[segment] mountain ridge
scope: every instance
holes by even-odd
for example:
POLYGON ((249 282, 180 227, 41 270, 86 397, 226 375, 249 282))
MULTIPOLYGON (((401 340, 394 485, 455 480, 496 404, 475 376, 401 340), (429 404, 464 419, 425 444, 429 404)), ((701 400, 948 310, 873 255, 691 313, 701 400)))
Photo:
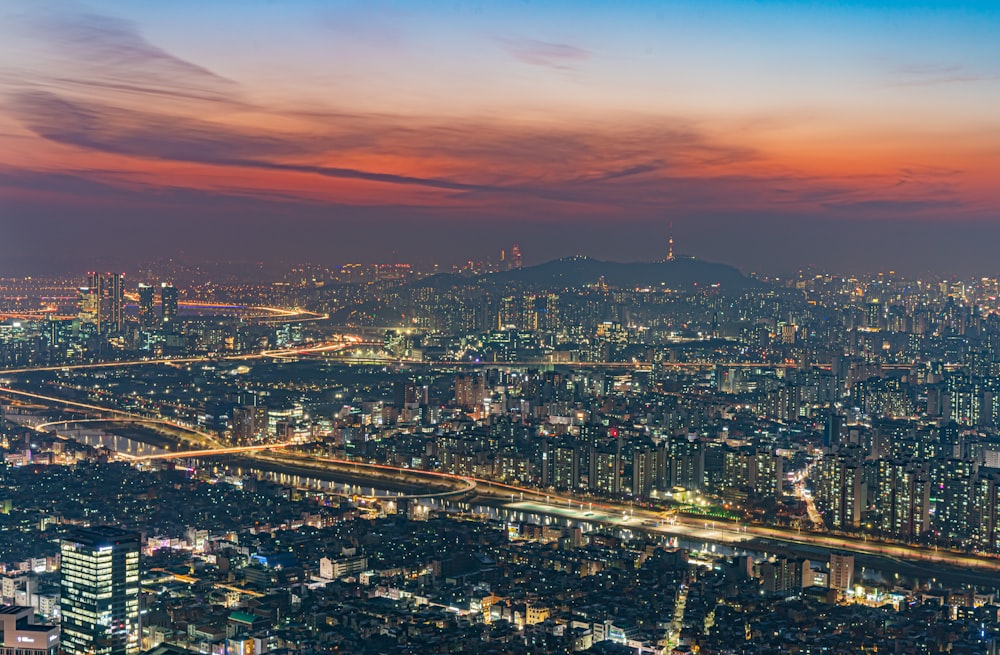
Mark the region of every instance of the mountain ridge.
POLYGON ((670 261, 650 262, 617 262, 600 260, 584 256, 573 256, 554 260, 533 266, 470 277, 449 273, 432 276, 414 284, 421 286, 460 286, 470 284, 491 284, 499 286, 516 283, 543 288, 575 288, 598 283, 602 278, 609 287, 626 288, 668 288, 676 290, 692 291, 716 285, 723 291, 740 291, 767 287, 765 283, 747 277, 734 267, 727 264, 709 262, 691 257, 679 257, 670 261))

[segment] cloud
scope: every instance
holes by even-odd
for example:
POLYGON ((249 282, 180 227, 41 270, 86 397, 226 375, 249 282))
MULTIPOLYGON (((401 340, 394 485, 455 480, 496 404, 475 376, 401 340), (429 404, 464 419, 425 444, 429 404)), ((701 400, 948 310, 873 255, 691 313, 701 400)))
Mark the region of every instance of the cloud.
POLYGON ((43 138, 59 143, 109 153, 164 160, 307 173, 336 178, 355 179, 457 191, 498 190, 487 186, 445 180, 367 171, 350 168, 279 162, 263 158, 281 155, 300 155, 327 149, 332 145, 330 141, 313 137, 265 135, 242 132, 223 126, 187 118, 164 116, 89 103, 76 102, 50 93, 31 91, 16 95, 11 106, 24 125, 43 138))
POLYGON ((939 75, 952 74, 962 71, 964 67, 956 64, 909 63, 898 66, 893 70, 894 73, 902 75, 937 76, 939 75))
POLYGON ((891 79, 886 85, 890 87, 912 87, 975 82, 994 80, 998 79, 998 75, 981 75, 968 70, 964 65, 953 64, 908 63, 898 66, 890 72, 891 79))
POLYGON ((128 109, 92 101, 84 101, 44 91, 28 90, 13 94, 7 105, 11 115, 37 135, 53 142, 99 152, 149 159, 289 172, 476 194, 518 194, 561 202, 580 201, 602 204, 624 201, 613 189, 627 179, 646 179, 673 168, 694 174, 690 167, 747 160, 757 156, 751 151, 717 144, 688 126, 668 126, 658 121, 621 128, 597 127, 592 131, 488 124, 473 121, 445 124, 429 119, 382 116, 371 117, 334 113, 327 117, 318 115, 308 131, 292 132, 245 128, 181 116, 128 109), (444 160, 443 169, 464 172, 463 180, 446 175, 420 176, 328 164, 356 152, 400 158, 416 168, 426 160, 444 160))
POLYGON ((64 60, 63 70, 73 74, 52 75, 27 69, 29 62, 22 62, 20 85, 66 88, 103 94, 109 91, 132 95, 154 95, 162 100, 168 96, 183 101, 194 100, 233 104, 239 104, 240 89, 236 83, 209 70, 178 57, 149 42, 132 22, 99 14, 63 11, 35 15, 23 19, 25 30, 39 39, 55 55, 64 60))
POLYGON ((499 37, 497 40, 503 49, 518 60, 531 65, 544 66, 560 69, 570 68, 572 64, 588 60, 591 56, 590 51, 568 44, 547 42, 523 37, 499 37))
POLYGON ((948 209, 955 209, 963 207, 964 203, 956 199, 870 199, 872 200, 849 201, 824 203, 824 206, 832 209, 868 212, 889 212, 893 213, 906 212, 917 212, 929 210, 948 209))

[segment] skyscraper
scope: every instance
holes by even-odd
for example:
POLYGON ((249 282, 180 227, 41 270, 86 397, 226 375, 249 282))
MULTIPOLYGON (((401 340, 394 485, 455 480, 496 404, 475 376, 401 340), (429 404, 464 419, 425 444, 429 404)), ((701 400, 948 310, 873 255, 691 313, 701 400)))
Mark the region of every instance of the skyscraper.
POLYGON ((121 333, 124 326, 124 293, 123 284, 124 274, 107 273, 103 275, 96 272, 87 272, 87 286, 80 288, 80 300, 79 315, 81 322, 88 323, 95 325, 99 333, 108 333, 117 334, 121 333))
POLYGON ((107 273, 102 281, 102 287, 103 295, 102 300, 106 307, 103 318, 109 331, 114 334, 120 334, 124 326, 124 290, 123 285, 124 273, 107 273))
MULTIPOLYGON (((87 284, 88 294, 87 303, 89 318, 86 322, 89 322, 96 326, 98 333, 103 332, 104 311, 102 279, 99 273, 95 272, 88 272, 87 277, 87 284)), ((83 289, 81 289, 81 296, 83 293, 83 289)), ((80 314, 84 314, 83 309, 80 314)))
POLYGON ((171 326, 176 322, 178 311, 178 289, 169 283, 161 283, 161 301, 162 321, 164 325, 171 326))
POLYGON ((156 323, 155 316, 155 308, 154 304, 155 298, 155 287, 141 283, 138 286, 138 316, 140 324, 144 327, 148 327, 152 326, 156 323))
POLYGON ((61 541, 61 570, 62 574, 60 606, 62 618, 62 645, 65 652, 71 655, 130 655, 138 652, 140 635, 139 614, 139 563, 140 535, 110 526, 75 529, 61 541))
POLYGON ((99 331, 99 325, 100 299, 98 295, 97 290, 88 286, 78 288, 78 318, 80 323, 92 325, 99 331))

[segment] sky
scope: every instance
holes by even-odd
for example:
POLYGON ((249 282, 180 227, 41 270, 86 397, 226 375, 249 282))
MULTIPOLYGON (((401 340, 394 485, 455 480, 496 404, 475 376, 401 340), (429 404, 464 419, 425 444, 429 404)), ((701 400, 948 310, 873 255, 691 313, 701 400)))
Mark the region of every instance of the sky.
POLYGON ((627 261, 663 259, 670 223, 680 253, 733 264, 748 272, 783 273, 814 265, 826 270, 997 274, 995 247, 1000 238, 1000 2, 873 2, 851 1, 546 2, 213 0, 50 2, 5 0, 0 5, 0 274, 15 275, 133 266, 152 259, 337 263, 399 261, 452 263, 490 258, 517 242, 528 264, 574 254, 627 261))

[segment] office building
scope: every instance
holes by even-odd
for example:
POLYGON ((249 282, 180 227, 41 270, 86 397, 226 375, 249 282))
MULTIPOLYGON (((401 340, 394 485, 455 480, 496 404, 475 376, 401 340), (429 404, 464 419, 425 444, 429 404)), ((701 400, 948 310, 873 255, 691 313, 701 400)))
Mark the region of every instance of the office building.
POLYGON ((75 529, 61 541, 61 586, 62 644, 64 652, 73 655, 131 655, 138 652, 140 635, 139 614, 139 565, 140 535, 110 526, 75 529))

